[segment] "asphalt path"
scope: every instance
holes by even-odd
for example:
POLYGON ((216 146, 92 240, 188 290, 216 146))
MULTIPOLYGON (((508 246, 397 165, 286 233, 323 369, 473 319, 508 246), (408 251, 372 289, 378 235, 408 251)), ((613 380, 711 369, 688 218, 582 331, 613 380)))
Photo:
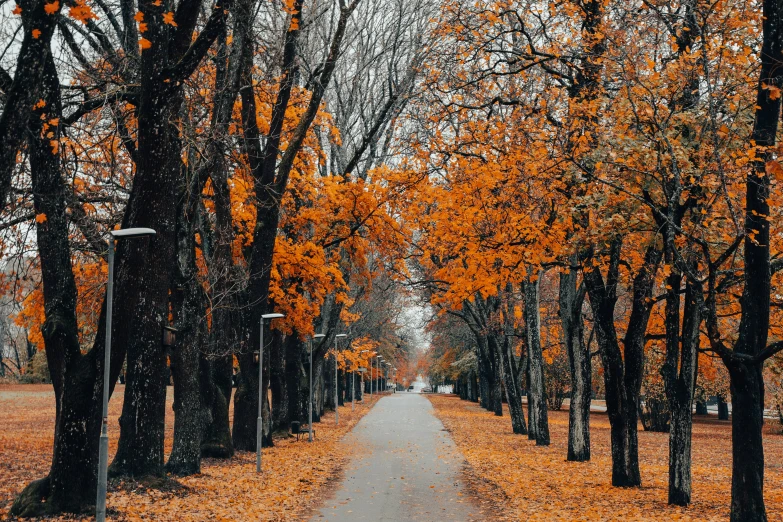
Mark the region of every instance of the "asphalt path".
POLYGON ((464 460, 440 421, 434 416, 430 402, 420 393, 398 392, 381 399, 374 407, 354 428, 345 441, 357 449, 345 470, 342 482, 311 520, 316 522, 385 521, 454 521, 465 522, 485 519, 471 501, 460 479, 460 473, 464 460))

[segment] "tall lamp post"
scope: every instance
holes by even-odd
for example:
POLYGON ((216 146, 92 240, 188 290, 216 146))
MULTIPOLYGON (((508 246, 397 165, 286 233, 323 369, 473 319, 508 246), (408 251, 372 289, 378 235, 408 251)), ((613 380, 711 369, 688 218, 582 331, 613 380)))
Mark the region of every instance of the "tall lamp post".
POLYGON ((335 422, 337 426, 339 423, 338 398, 338 366, 337 353, 338 347, 337 340, 338 338, 347 337, 347 334, 342 333, 335 335, 335 347, 334 357, 335 365, 335 392, 334 396, 335 404, 335 422))
POLYGON ((270 313, 268 314, 262 314, 260 321, 260 342, 258 364, 259 362, 259 376, 258 381, 259 385, 258 398, 258 405, 257 432, 256 450, 257 456, 256 461, 257 472, 261 473, 262 445, 263 430, 262 411, 263 367, 264 341, 264 321, 267 319, 271 320, 286 317, 281 313, 270 313))
POLYGON ((309 360, 309 405, 308 412, 309 410, 308 429, 308 442, 313 442, 312 433, 312 424, 313 420, 312 416, 313 408, 313 374, 312 361, 313 339, 319 339, 326 336, 323 334, 315 334, 310 341, 309 360))
POLYGON ((115 241, 156 235, 156 231, 149 228, 130 228, 111 231, 108 246, 108 275, 106 305, 105 344, 104 351, 102 423, 99 448, 98 483, 96 501, 96 521, 101 522, 105 521, 106 511, 107 476, 108 458, 108 409, 111 351, 114 262, 115 252, 115 241))

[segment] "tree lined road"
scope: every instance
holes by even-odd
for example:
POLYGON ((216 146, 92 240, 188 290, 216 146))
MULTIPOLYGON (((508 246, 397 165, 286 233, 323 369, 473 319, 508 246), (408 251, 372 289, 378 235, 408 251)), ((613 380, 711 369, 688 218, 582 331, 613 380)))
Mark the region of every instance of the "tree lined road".
POLYGON ((414 520, 463 521, 485 520, 478 508, 474 506, 459 477, 464 460, 440 421, 433 415, 431 403, 419 393, 400 392, 384 398, 360 421, 349 436, 348 442, 356 447, 358 452, 347 466, 341 485, 313 517, 311 521, 391 521, 414 520))

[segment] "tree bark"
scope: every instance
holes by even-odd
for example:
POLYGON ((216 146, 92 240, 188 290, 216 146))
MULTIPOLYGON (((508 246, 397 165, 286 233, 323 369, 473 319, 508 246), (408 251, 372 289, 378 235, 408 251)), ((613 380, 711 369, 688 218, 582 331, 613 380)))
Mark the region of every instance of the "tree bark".
POLYGON ((713 347, 721 356, 729 371, 732 402, 732 487, 731 522, 765 522, 767 518, 763 495, 764 473, 764 451, 762 441, 764 397, 763 363, 776 351, 767 346, 769 332, 771 283, 770 240, 770 179, 773 175, 767 172, 768 163, 775 160, 772 151, 775 145, 781 111, 780 91, 774 92, 769 86, 780 87, 783 82, 783 3, 779 0, 764 0, 763 5, 761 64, 755 107, 755 118, 751 140, 755 147, 755 155, 746 174, 746 185, 743 292, 741 298, 741 315, 737 338, 733 351, 726 348, 720 337, 715 300, 715 270, 710 266, 708 305, 708 330, 713 347))
POLYGON ((210 422, 210 411, 205 403, 202 385, 209 386, 202 377, 202 371, 210 370, 201 357, 201 348, 208 334, 206 330, 206 296, 197 275, 195 234, 194 227, 199 196, 203 187, 198 179, 193 179, 191 190, 182 190, 178 200, 182 202, 177 229, 177 271, 171 295, 171 307, 174 318, 174 326, 178 330, 176 346, 170 349, 170 363, 174 384, 174 437, 172 451, 165 470, 177 475, 188 475, 200 472, 202 438, 206 427, 210 422))
MULTIPOLYGON (((148 21, 145 36, 152 45, 141 54, 139 103, 137 108, 138 146, 136 178, 123 225, 146 226, 157 231, 153 248, 132 257, 133 271, 145 273, 133 277, 118 271, 118 280, 126 280, 138 297, 130 301, 144 305, 126 316, 133 327, 126 332, 128 378, 120 423, 120 436, 117 452, 109 471, 113 475, 158 476, 163 474, 163 449, 165 418, 166 384, 169 373, 161 344, 162 330, 168 319, 168 293, 172 279, 175 256, 177 208, 174 204, 182 167, 178 115, 183 99, 183 81, 191 75, 225 24, 227 5, 217 2, 199 36, 192 40, 200 6, 195 4, 177 11, 177 31, 171 32, 168 25, 152 15, 158 10, 149 0, 141 0, 138 11, 147 14, 148 21), (136 215, 135 201, 141 208, 136 215), (151 183, 136 183, 140 178, 151 183)), ((137 245, 147 241, 130 240, 128 250, 138 250, 137 245)), ((124 298, 118 293, 116 302, 124 298)))
MULTIPOLYGON (((51 40, 59 15, 59 6, 55 13, 49 15, 44 8, 50 5, 42 0, 26 0, 20 1, 23 36, 17 61, 13 80, 8 90, 0 120, 0 213, 4 210, 10 192, 12 175, 17 163, 17 155, 27 136, 29 127, 40 127, 40 122, 31 121, 31 109, 42 96, 50 98, 55 95, 51 90, 45 91, 43 84, 47 81, 44 76, 51 58, 51 40), (32 35, 35 30, 39 31, 36 37, 32 35)), ((55 97, 59 100, 59 86, 55 97)), ((53 129, 59 135, 60 129, 53 129)), ((50 113, 50 119, 54 119, 54 115, 50 113)), ((56 108, 49 105, 50 110, 56 108)), ((50 152, 52 147, 47 147, 50 152)))
POLYGON ((524 298, 524 314, 529 363, 528 406, 530 415, 529 438, 534 439, 537 445, 550 445, 548 418, 543 366, 544 362, 541 345, 540 332, 539 289, 540 274, 536 273, 534 281, 530 276, 523 282, 524 298))
MULTIPOLYGON (((45 216, 45 221, 35 221, 43 287, 45 318, 42 330, 48 365, 55 393, 56 414, 55 421, 55 451, 49 476, 29 484, 15 501, 10 511, 11 516, 35 516, 63 511, 79 512, 91 503, 81 484, 71 481, 59 464, 72 458, 73 447, 69 437, 79 438, 84 432, 74 433, 68 431, 73 414, 74 403, 72 394, 64 395, 65 388, 72 390, 74 376, 78 371, 83 357, 80 351, 76 313, 77 292, 72 269, 67 219, 64 202, 64 191, 59 154, 53 151, 49 138, 45 138, 44 125, 54 133, 54 140, 59 140, 59 128, 47 123, 61 116, 61 106, 58 75, 51 53, 46 53, 42 65, 40 91, 46 104, 29 119, 31 126, 25 136, 29 145, 34 208, 37 214, 45 216)), ((91 469, 83 467, 81 477, 89 483, 96 483, 91 469)), ((82 414, 89 409, 89 400, 79 402, 76 409, 82 414)))
POLYGON ((616 291, 619 281, 619 269, 622 240, 618 236, 610 241, 609 265, 605 284, 601 272, 595 267, 590 265, 593 255, 591 250, 585 258, 584 279, 594 317, 596 335, 600 350, 603 365, 607 410, 611 428, 612 464, 612 485, 620 487, 632 487, 641 485, 638 458, 637 410, 641 384, 644 338, 652 305, 652 284, 662 252, 653 244, 647 248, 643 265, 633 279, 632 298, 632 308, 624 343, 624 354, 620 348, 614 321, 614 312, 617 298, 616 291))
POLYGON ((722 395, 718 395, 717 400, 718 416, 718 420, 729 420, 729 416, 728 405, 725 399, 722 395))
POLYGON ((736 363, 729 367, 731 382, 732 412, 732 487, 731 522, 760 521, 767 521, 766 510, 763 497, 764 469, 764 458, 762 432, 763 425, 764 386, 761 365, 736 363))
MULTIPOLYGON (((202 376, 206 390, 206 405, 210 412, 210 421, 205 428, 201 446, 201 457, 218 458, 231 458, 234 453, 233 442, 231 436, 229 413, 229 407, 232 393, 233 355, 229 354, 212 359, 207 359, 206 355, 201 356, 201 366, 204 370, 202 376)), ((214 331, 211 335, 215 335, 214 331)))
POLYGON ((511 418, 513 434, 527 434, 527 427, 525 421, 520 390, 510 358, 511 357, 508 337, 501 340, 494 335, 488 335, 488 346, 493 350, 499 353, 502 364, 501 370, 504 382, 504 386, 509 412, 511 418))
POLYGON ((666 328, 667 334, 666 361, 661 371, 664 381, 670 414, 668 503, 685 506, 691 502, 691 457, 692 413, 700 332, 702 300, 702 289, 699 284, 688 280, 686 284, 682 331, 679 327, 681 274, 675 268, 667 279, 666 328))
MULTIPOLYGON (((565 344, 568 354, 571 379, 571 396, 569 410, 569 428, 567 461, 589 461, 591 456, 589 420, 592 390, 591 382, 592 376, 592 368, 589 348, 584 341, 584 324, 582 318, 582 306, 585 294, 583 289, 577 290, 577 270, 573 268, 560 274, 559 291, 559 312, 565 344)), ((574 255, 571 259, 572 265, 577 263, 574 255)))

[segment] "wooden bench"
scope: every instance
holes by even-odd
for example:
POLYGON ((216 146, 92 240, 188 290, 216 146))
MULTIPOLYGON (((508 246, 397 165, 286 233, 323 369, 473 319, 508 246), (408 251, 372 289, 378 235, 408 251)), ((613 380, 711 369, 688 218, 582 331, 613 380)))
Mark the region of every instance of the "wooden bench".
MULTIPOLYGON (((301 435, 302 437, 310 432, 307 428, 307 425, 303 425, 297 421, 293 421, 291 424, 291 431, 292 435, 296 435, 298 442, 301 435)), ((312 431, 313 435, 313 439, 315 439, 316 430, 314 428, 312 431)))

